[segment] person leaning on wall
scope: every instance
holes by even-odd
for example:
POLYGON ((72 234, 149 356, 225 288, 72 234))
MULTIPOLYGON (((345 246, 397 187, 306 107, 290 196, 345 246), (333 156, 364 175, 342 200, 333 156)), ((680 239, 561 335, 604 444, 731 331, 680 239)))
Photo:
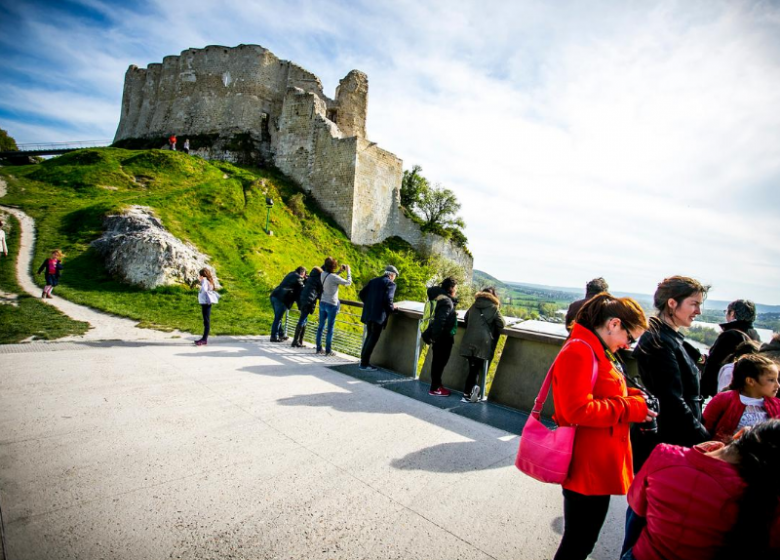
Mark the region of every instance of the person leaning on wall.
POLYGON ((428 299, 435 303, 435 308, 433 318, 422 336, 424 342, 431 345, 432 358, 431 365, 431 384, 428 395, 439 397, 449 397, 451 392, 442 385, 442 379, 443 371, 449 359, 454 342, 455 334, 457 330, 457 282, 452 276, 444 279, 440 286, 431 287, 427 291, 428 299))
POLYGON ((469 366, 469 370, 464 387, 462 402, 476 403, 480 401, 481 386, 478 382, 480 374, 486 371, 486 366, 492 361, 501 331, 506 326, 506 322, 500 311, 500 303, 494 287, 488 287, 475 294, 475 302, 465 314, 464 321, 466 328, 460 347, 460 355, 467 359, 469 366))
POLYGON ((298 299, 305 281, 307 271, 305 267, 299 266, 296 270, 288 273, 282 281, 273 291, 270 296, 271 303, 274 311, 274 317, 271 329, 271 333, 270 342, 281 342, 290 339, 286 336, 284 327, 281 320, 285 312, 287 312, 298 299))
POLYGON ((366 371, 374 371, 378 369, 370 364, 371 355, 390 316, 395 310, 395 306, 393 302, 396 289, 395 279, 398 275, 398 271, 393 265, 387 265, 385 269, 383 275, 375 278, 368 282, 359 293, 359 297, 364 305, 360 321, 366 325, 366 334, 361 353, 360 369, 366 371))
POLYGON ((585 298, 572 302, 567 311, 565 319, 565 324, 568 331, 571 331, 573 323, 578 312, 583 305, 597 294, 608 291, 609 287, 605 279, 601 277, 590 280, 586 285, 586 293, 585 298))

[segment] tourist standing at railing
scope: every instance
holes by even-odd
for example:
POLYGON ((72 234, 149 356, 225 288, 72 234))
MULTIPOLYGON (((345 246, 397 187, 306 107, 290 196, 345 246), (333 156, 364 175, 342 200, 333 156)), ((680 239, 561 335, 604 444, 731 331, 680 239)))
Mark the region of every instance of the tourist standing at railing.
POLYGON ((565 319, 565 324, 568 331, 571 331, 572 325, 579 310, 586 302, 596 295, 603 292, 607 292, 609 289, 607 282, 604 278, 600 277, 591 280, 586 285, 586 293, 585 298, 572 302, 567 311, 565 319))
POLYGON ((689 447, 707 441, 710 436, 702 422, 702 399, 700 391, 700 374, 697 363, 701 360, 701 353, 687 342, 679 331, 680 327, 689 327, 701 312, 701 305, 709 289, 695 279, 679 276, 673 276, 660 282, 654 295, 654 305, 657 310, 657 317, 651 317, 649 328, 639 341, 633 353, 643 382, 649 391, 658 398, 660 407, 657 433, 632 431, 634 466, 637 471, 658 443, 667 443, 689 447))
POLYGON ((726 364, 726 358, 733 354, 740 343, 750 340, 760 342, 760 338, 753 326, 756 316, 755 304, 748 300, 736 300, 727 305, 725 323, 720 324, 722 331, 710 349, 701 380, 701 391, 703 397, 711 397, 717 393, 717 382, 719 372, 722 366, 726 364))
POLYGON ((300 295, 298 299, 298 306, 300 313, 293 338, 292 347, 304 347, 303 342, 309 315, 314 313, 317 303, 321 296, 322 292, 321 274, 323 270, 319 267, 315 266, 307 277, 300 295))
POLYGON ((462 401, 475 403, 480 401, 481 386, 478 381, 481 373, 486 370, 486 366, 492 361, 501 331, 507 324, 500 311, 500 301, 497 296, 495 288, 489 287, 475 294, 475 302, 466 313, 464 320, 466 328, 460 347, 460 355, 466 358, 469 365, 469 369, 464 388, 462 401))
POLYGON ((343 264, 339 267, 338 262, 329 256, 324 263, 321 278, 323 289, 320 304, 319 323, 316 338, 316 353, 328 356, 333 355, 332 348, 335 321, 340 308, 340 303, 338 295, 340 286, 350 286, 352 282, 351 270, 349 265, 343 264), (322 336, 327 320, 327 330, 325 350, 322 346, 322 336), (346 271, 346 278, 342 278, 338 275, 346 271))
POLYGON ((576 426, 572 457, 567 477, 562 484, 564 501, 564 533, 554 560, 584 560, 593 550, 606 517, 611 495, 626 495, 633 478, 631 447, 629 437, 630 423, 650 421, 656 414, 649 410, 640 390, 627 387, 622 364, 617 357, 618 350, 627 348, 647 329, 647 320, 641 306, 632 298, 617 298, 602 292, 585 303, 578 313, 569 340, 557 357, 552 370, 552 389, 556 423, 560 426, 576 426))
POLYGON ((371 356, 390 315, 396 309, 393 302, 396 289, 394 281, 398 275, 398 271, 393 265, 387 265, 383 275, 368 282, 359 293, 359 297, 364 305, 360 321, 366 325, 366 334, 361 353, 360 369, 366 371, 374 371, 378 369, 370 364, 371 356))
POLYGON ((271 333, 270 342, 281 342, 290 339, 286 336, 284 327, 282 323, 282 318, 287 311, 292 307, 293 303, 297 301, 303 287, 307 272, 305 267, 300 266, 295 271, 288 273, 282 281, 272 292, 270 298, 274 313, 274 317, 271 329, 271 333))
POLYGON ((185 140, 183 146, 183 151, 187 154, 191 153, 190 152, 190 142, 188 138, 186 139, 185 140))
POLYGON ((424 342, 431 345, 432 358, 431 363, 431 385, 429 391, 429 395, 440 397, 448 397, 452 393, 442 385, 443 371, 449 359, 454 342, 454 337, 457 330, 457 318, 456 305, 457 283, 454 278, 448 277, 438 286, 431 287, 427 291, 429 301, 435 302, 434 316, 426 330, 422 335, 424 342))

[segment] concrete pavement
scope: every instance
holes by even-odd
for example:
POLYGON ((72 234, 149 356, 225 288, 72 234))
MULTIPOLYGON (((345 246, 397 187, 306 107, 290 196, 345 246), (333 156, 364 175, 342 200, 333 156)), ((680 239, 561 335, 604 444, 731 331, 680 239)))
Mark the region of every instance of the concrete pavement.
MULTIPOLYGON (((201 349, 177 340, 127 343, 79 342, 0 346, 0 506, 5 525, 7 560, 80 558, 133 559, 289 559, 550 559, 560 539, 562 504, 559 487, 540 484, 520 474, 513 466, 518 437, 329 369, 352 359, 315 357, 313 351, 249 340, 217 338, 201 349)), ((626 500, 616 496, 593 559, 617 559, 626 500)))

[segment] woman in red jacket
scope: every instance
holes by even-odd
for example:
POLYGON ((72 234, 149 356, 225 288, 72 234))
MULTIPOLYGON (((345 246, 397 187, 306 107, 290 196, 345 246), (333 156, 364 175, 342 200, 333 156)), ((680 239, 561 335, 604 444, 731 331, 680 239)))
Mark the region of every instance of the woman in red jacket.
POLYGON ((628 497, 630 507, 647 522, 634 545, 623 555, 622 560, 706 560, 721 558, 770 559, 780 556, 780 476, 780 420, 773 419, 754 426, 728 445, 718 442, 707 442, 691 448, 662 444, 656 447, 632 484, 628 497))
POLYGON ((715 440, 728 444, 734 435, 741 429, 772 418, 780 418, 780 400, 776 396, 780 387, 778 383, 778 366, 766 356, 748 354, 739 358, 735 365, 730 390, 719 393, 709 402, 703 414, 705 428, 712 433, 715 440))
POLYGON ((596 296, 583 305, 576 317, 569 342, 558 356, 552 371, 552 386, 555 411, 554 419, 559 426, 576 425, 577 429, 568 477, 563 483, 564 509, 564 532, 555 560, 572 560, 585 559, 593 549, 606 516, 611 495, 625 495, 633 478, 632 456, 629 438, 629 423, 649 421, 656 413, 649 411, 640 391, 626 386, 622 365, 615 354, 620 348, 627 348, 647 329, 647 320, 639 304, 631 298, 616 298, 605 292, 596 296), (594 359, 597 372, 593 383, 594 359))

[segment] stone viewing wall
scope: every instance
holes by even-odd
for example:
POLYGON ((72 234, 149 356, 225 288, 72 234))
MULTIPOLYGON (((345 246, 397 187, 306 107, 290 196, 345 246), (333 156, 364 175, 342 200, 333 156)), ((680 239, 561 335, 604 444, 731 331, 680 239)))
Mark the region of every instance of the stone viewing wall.
POLYGON ((326 96, 317 76, 257 45, 240 45, 233 48, 218 46, 185 50, 178 56, 166 56, 161 64, 149 64, 146 69, 130 66, 126 73, 121 116, 114 142, 129 145, 143 141, 156 142, 176 133, 180 146, 188 136, 199 140, 191 152, 205 158, 276 166, 315 198, 320 206, 332 216, 355 244, 373 244, 392 236, 399 236, 421 251, 439 253, 463 265, 471 277, 472 261, 469 255, 440 237, 420 232, 418 226, 401 214, 399 193, 403 174, 401 159, 366 139, 368 80, 364 73, 354 70, 341 80, 332 99, 326 96))

